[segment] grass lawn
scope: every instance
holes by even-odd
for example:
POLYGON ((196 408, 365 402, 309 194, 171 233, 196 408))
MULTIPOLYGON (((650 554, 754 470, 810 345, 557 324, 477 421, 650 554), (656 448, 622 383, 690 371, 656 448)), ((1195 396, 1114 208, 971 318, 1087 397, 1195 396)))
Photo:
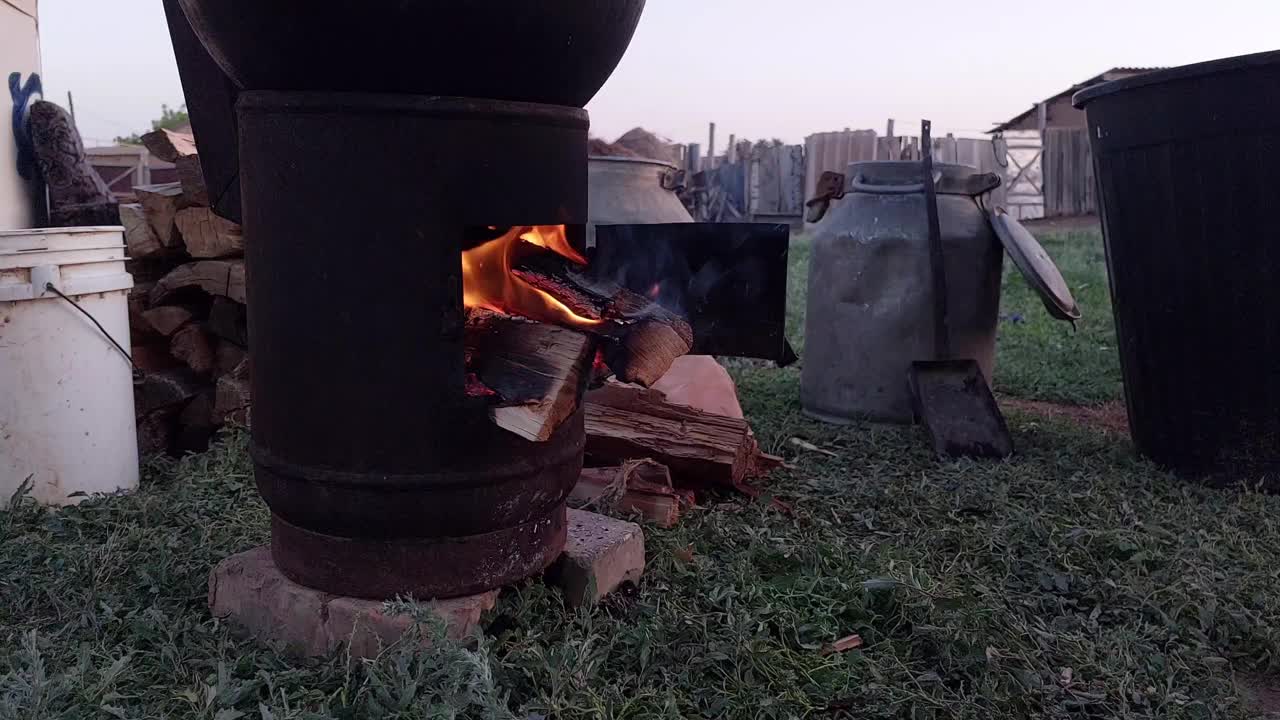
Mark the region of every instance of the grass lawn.
MULTIPOLYGON (((1020 453, 1004 463, 938 462, 913 428, 824 426, 801 417, 797 369, 735 368, 744 405, 763 443, 793 463, 773 476, 767 488, 795 508, 794 516, 736 497, 714 498, 673 531, 646 529, 650 565, 640 588, 591 611, 567 612, 556 593, 535 580, 506 592, 475 649, 439 642, 434 653, 391 647, 376 661, 291 662, 231 634, 205 608, 207 574, 218 559, 267 541, 267 513, 251 482, 244 435, 232 435, 209 454, 149 464, 143 491, 54 513, 23 504, 0 518, 0 718, 450 718, 454 717, 649 718, 1242 718, 1255 717, 1250 689, 1280 672, 1280 500, 1243 489, 1209 490, 1173 479, 1134 457, 1125 439, 1062 421, 1015 413, 1009 418, 1020 453), (854 632, 866 641, 860 650, 825 656, 821 647, 854 632), (796 451, 792 437, 801 437, 835 455, 796 451)), ((1005 313, 1025 318, 1002 325, 999 388, 1008 395, 1096 403, 1117 398, 1118 380, 1111 346, 1095 237, 1063 237, 1047 244, 1065 267, 1089 318, 1078 333, 1038 321, 1043 312, 1012 276, 1007 280, 1005 313)), ((794 288, 793 318, 803 312, 802 284, 794 288)), ((796 248, 796 274, 803 278, 804 247, 796 248)))

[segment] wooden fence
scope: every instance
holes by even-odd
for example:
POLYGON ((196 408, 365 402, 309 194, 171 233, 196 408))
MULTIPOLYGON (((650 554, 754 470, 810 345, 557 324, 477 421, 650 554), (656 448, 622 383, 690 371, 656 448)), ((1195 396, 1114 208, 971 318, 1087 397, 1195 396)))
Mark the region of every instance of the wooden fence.
MULTIPOLYGON (((807 165, 805 198, 815 195, 817 181, 823 172, 832 171, 846 173, 849 163, 888 160, 918 161, 921 157, 920 138, 912 136, 891 135, 881 136, 874 130, 847 130, 840 132, 817 133, 806 139, 806 157, 807 165)), ((991 172, 1008 179, 1007 171, 1000 164, 991 141, 987 139, 959 138, 948 136, 932 138, 932 151, 935 162, 969 165, 983 172, 991 172)), ((1000 187, 992 195, 990 201, 994 206, 1006 205, 1006 188, 1000 187)), ((832 206, 838 205, 840 201, 833 201, 832 206)))
MULTIPOLYGON (((804 210, 804 178, 806 163, 804 147, 774 143, 741 141, 733 143, 727 154, 698 160, 699 168, 692 173, 690 188, 682 199, 696 220, 704 222, 799 222, 804 210)), ((694 165, 692 152, 685 169, 694 165)))
POLYGON ((1042 168, 1044 201, 1045 217, 1086 215, 1095 213, 1097 209, 1094 170, 1088 133, 1086 128, 1047 128, 1044 133, 1042 168))

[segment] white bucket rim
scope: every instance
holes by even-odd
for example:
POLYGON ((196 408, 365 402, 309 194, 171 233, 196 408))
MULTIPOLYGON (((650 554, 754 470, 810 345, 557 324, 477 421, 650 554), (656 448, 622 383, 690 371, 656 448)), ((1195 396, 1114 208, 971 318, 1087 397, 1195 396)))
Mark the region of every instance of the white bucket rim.
POLYGON ((25 230, 0 230, 0 258, 44 253, 56 253, 99 250, 122 251, 125 247, 124 228, 120 226, 96 226, 92 227, 57 228, 44 228, 25 230))
POLYGON ((108 232, 116 232, 123 233, 125 228, 121 225, 102 225, 100 226, 76 226, 43 228, 9 229, 0 230, 0 238, 11 236, 35 236, 59 234, 94 234, 108 232))

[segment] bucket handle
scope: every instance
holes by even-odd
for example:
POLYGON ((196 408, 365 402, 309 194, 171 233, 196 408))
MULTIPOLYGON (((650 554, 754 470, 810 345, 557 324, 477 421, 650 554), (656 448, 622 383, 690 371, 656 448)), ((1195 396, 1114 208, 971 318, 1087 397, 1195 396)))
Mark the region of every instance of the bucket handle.
POLYGON ((67 302, 91 321, 125 359, 133 370, 135 381, 140 377, 140 370, 134 363, 130 355, 103 326, 99 321, 72 298, 61 291, 51 282, 45 282, 45 291, 53 293, 67 302))

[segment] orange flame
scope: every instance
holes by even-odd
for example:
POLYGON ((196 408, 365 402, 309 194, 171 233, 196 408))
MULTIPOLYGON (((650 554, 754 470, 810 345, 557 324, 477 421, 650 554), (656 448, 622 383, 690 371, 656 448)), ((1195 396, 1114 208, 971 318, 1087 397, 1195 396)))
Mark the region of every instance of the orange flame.
POLYGON ((550 294, 530 285, 511 272, 521 256, 529 252, 528 246, 541 247, 584 266, 587 260, 569 244, 564 225, 554 226, 517 226, 500 237, 462 253, 463 289, 464 305, 525 317, 536 321, 576 327, 598 326, 602 321, 580 316, 550 294))

